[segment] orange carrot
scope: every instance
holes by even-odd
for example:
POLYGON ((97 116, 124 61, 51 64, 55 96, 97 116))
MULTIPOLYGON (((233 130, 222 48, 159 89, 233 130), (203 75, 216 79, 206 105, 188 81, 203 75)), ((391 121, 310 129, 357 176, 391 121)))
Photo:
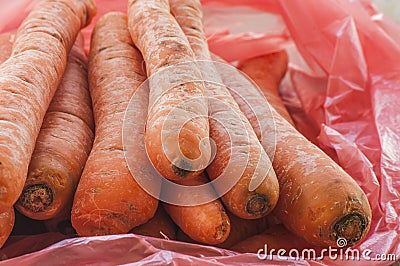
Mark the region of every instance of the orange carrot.
POLYGON ((65 235, 73 236, 76 235, 76 232, 72 226, 71 221, 71 214, 70 209, 69 211, 65 211, 64 213, 59 215, 56 217, 46 220, 43 221, 44 225, 48 232, 57 232, 61 233, 65 235))
MULTIPOLYGON (((181 206, 164 203, 163 205, 166 211, 172 219, 181 229, 184 232, 191 238, 201 243, 208 244, 216 244, 224 242, 227 238, 230 232, 230 221, 220 201, 217 199, 210 202, 199 205, 187 206, 181 206)), ((187 186, 198 186, 206 183, 210 180, 204 175, 200 175, 195 179, 182 181, 178 183, 187 186)), ((216 191, 209 191, 210 195, 216 191)))
POLYGON ((159 238, 165 239, 166 238, 172 240, 176 240, 176 235, 177 227, 165 211, 163 207, 160 205, 157 210, 153 218, 152 218, 146 223, 135 228, 130 231, 131 233, 159 238))
MULTIPOLYGON (((14 208, 10 208, 10 209, 2 213, 0 213, 0 248, 2 247, 8 238, 14 226, 15 219, 14 208)), ((12 47, 14 35, 11 33, 4 33, 0 35, 0 65, 6 60, 10 57, 12 51, 12 47)))
POLYGON ((280 115, 293 125, 294 123, 281 98, 279 92, 279 86, 287 70, 288 62, 288 56, 285 50, 280 51, 252 58, 240 63, 238 69, 248 75, 259 87, 267 100, 276 110, 280 115))
MULTIPOLYGON (((210 122, 210 136, 215 142, 217 147, 216 156, 207 169, 207 173, 212 180, 219 178, 224 172, 235 173, 238 177, 237 181, 227 193, 222 196, 222 200, 229 211, 238 216, 245 219, 254 219, 262 217, 271 212, 277 203, 279 190, 277 178, 267 155, 258 140, 251 125, 227 89, 215 83, 206 82, 206 91, 209 98, 210 122), (253 176, 262 180, 252 189, 251 185, 253 176), (229 170, 228 161, 232 161, 232 166, 229 170)), ((170 0, 171 11, 186 35, 197 59, 212 61, 202 23, 202 10, 200 1, 176 0, 170 0)), ((221 84, 217 71, 211 62, 203 67, 206 76, 215 78, 217 82, 221 84)), ((216 187, 217 191, 221 192, 220 188, 216 187)))
POLYGON ((232 94, 250 121, 258 121, 261 127, 258 136, 262 134, 268 138, 261 138, 261 142, 265 150, 273 160, 273 165, 280 183, 280 197, 274 213, 290 231, 303 238, 312 244, 323 246, 335 246, 338 238, 345 238, 349 245, 356 244, 364 238, 369 230, 371 221, 371 210, 366 195, 358 185, 347 173, 322 151, 303 136, 273 108, 269 108, 268 103, 260 91, 236 70, 218 65, 219 71, 226 85, 235 90, 232 94), (272 134, 275 134, 276 146, 269 140, 273 138, 272 134), (255 113, 244 111, 250 109, 248 105, 252 106, 255 113), (258 119, 254 119, 251 115, 256 115, 258 119))
POLYGON ((83 49, 83 38, 79 38, 69 54, 66 70, 60 85, 53 98, 43 122, 30 163, 27 179, 22 193, 16 206, 19 211, 30 218, 46 220, 57 216, 72 206, 73 196, 84 166, 91 149, 94 136, 94 125, 87 79, 87 59, 83 49))
POLYGON ((260 253, 263 255, 267 254, 268 255, 272 254, 277 255, 277 251, 281 249, 285 250, 286 254, 282 254, 288 256, 291 249, 295 249, 301 252, 304 249, 308 249, 313 248, 315 251, 319 248, 314 247, 305 241, 301 238, 289 232, 284 226, 280 225, 276 225, 261 233, 248 238, 236 244, 228 249, 242 253, 257 253, 260 249, 264 250, 260 253))
POLYGON ((193 178, 200 174, 208 164, 211 156, 211 147, 208 139, 209 131, 207 101, 205 97, 204 87, 201 82, 191 82, 201 78, 199 69, 195 66, 175 68, 179 64, 194 61, 195 57, 183 32, 169 11, 168 0, 130 0, 128 9, 129 19, 129 29, 134 42, 143 55, 146 65, 147 73, 150 78, 150 93, 148 117, 147 121, 145 142, 148 155, 155 168, 165 177, 172 180, 188 179, 193 178))
POLYGON ((9 210, 0 214, 0 248, 2 247, 8 238, 14 226, 15 219, 14 208, 10 208, 9 210))
MULTIPOLYGON (((231 229, 229 235, 225 241, 221 243, 212 245, 221 248, 229 248, 234 245, 252 236, 264 232, 268 227, 268 222, 267 220, 268 216, 258 219, 251 219, 253 220, 246 219, 242 219, 228 212, 228 216, 230 220, 230 227, 231 229)), ((201 243, 195 240, 190 237, 180 229, 177 232, 177 240, 190 243, 196 243, 198 244, 201 243)))
POLYGON ((95 11, 94 1, 90 0, 47 0, 38 4, 22 23, 17 32, 11 57, 0 66, 0 198, 0 213, 8 210, 17 200, 22 191, 27 174, 30 160, 41 125, 50 102, 60 82, 65 69, 68 54, 80 29, 89 23, 95 11))
MULTIPOLYGON (((129 169, 125 159, 122 138, 122 132, 124 115, 130 99, 136 89, 146 78, 142 68, 142 58, 139 51, 134 47, 126 26, 127 20, 126 15, 118 12, 113 12, 105 15, 97 22, 93 31, 89 56, 89 84, 93 105, 93 110, 96 130, 94 143, 76 191, 73 204, 71 221, 78 234, 82 236, 127 233, 134 227, 145 223, 154 216, 158 205, 158 200, 149 195, 141 188, 132 175, 129 169)), ((134 110, 145 123, 146 112, 145 105, 137 104, 134 110)), ((132 135, 137 135, 141 132, 133 132, 132 135)), ((137 156, 145 156, 145 154, 138 154, 137 156)))
POLYGON ((13 41, 14 43, 15 34, 8 32, 6 33, 4 33, 0 34, 0 64, 7 60, 10 56, 12 51, 13 41))

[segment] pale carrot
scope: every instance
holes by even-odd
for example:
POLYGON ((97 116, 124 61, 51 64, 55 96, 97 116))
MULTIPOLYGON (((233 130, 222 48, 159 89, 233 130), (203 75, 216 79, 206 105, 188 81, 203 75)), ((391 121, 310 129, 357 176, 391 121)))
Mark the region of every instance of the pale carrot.
POLYGON ((37 5, 22 23, 17 32, 11 57, 0 66, 0 198, 0 213, 8 210, 17 200, 22 191, 27 174, 30 160, 46 111, 55 92, 60 82, 66 66, 67 56, 73 44, 80 29, 89 23, 96 10, 94 2, 90 0, 45 0, 37 5))
MULTIPOLYGON (((180 228, 184 232, 191 238, 203 244, 216 244, 224 242, 230 234, 230 220, 222 204, 218 198, 209 202, 200 205, 186 206, 182 206, 164 203, 163 205, 166 211, 173 220, 180 228)), ((200 175, 196 179, 180 181, 179 184, 187 186, 199 186, 209 182, 208 178, 204 175, 200 175)), ((210 197, 211 198, 216 191, 209 191, 210 197)))
POLYGON ((176 239, 176 235, 177 227, 168 215, 164 209, 160 204, 154 216, 146 223, 134 228, 129 232, 136 234, 153 237, 165 239, 174 240, 176 239))
MULTIPOLYGON (((202 10, 200 1, 176 0, 170 0, 171 11, 184 31, 198 60, 209 60, 202 68, 206 81, 206 93, 209 98, 210 130, 210 137, 215 141, 217 149, 215 158, 207 168, 207 173, 212 180, 220 178, 225 172, 237 174, 237 180, 226 194, 222 194, 220 186, 215 188, 222 196, 222 200, 229 211, 238 216, 245 219, 254 219, 262 217, 271 212, 277 203, 279 190, 278 182, 271 164, 270 160, 258 140, 251 125, 240 109, 227 88, 208 81, 206 77, 213 77, 217 83, 222 83, 211 61, 211 57, 202 24, 202 10), (252 182, 257 183, 253 189, 251 186, 252 182), (253 177, 261 181, 254 182, 253 177)), ((230 175, 230 179, 235 178, 230 175)))

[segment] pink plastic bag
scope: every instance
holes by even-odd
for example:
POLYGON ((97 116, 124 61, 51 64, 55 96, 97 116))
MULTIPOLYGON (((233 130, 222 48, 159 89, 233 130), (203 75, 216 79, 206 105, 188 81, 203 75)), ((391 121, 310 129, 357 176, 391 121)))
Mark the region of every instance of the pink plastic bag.
MULTIPOLYGON (((246 0, 204 0, 205 26, 211 51, 230 61, 238 61, 284 48, 288 49, 290 56, 290 69, 281 90, 284 99, 299 130, 336 160, 358 183, 366 193, 373 210, 372 226, 366 240, 356 247, 360 251, 371 250, 370 258, 382 254, 393 254, 400 259, 400 106, 397 102, 400 97, 400 27, 377 12, 368 0, 246 0)), ((88 263, 101 261, 125 263, 132 262, 150 262, 154 264, 180 263, 185 264, 245 264, 267 263, 272 261, 260 261, 255 254, 241 254, 214 248, 136 236, 123 235, 92 238, 78 238, 64 241, 44 250, 2 263, 22 262, 32 264, 40 261, 59 262, 55 254, 62 256, 66 263, 88 263), (89 258, 98 259, 93 262, 89 258)), ((0 32, 14 30, 37 1, 22 0, 16 1, 0 0, 0 32)), ((99 14, 93 22, 84 32, 88 42, 94 22, 103 14, 112 10, 126 11, 127 1, 98 0, 99 14)), ((300 260, 282 262, 302 265, 306 264, 343 264, 343 259, 330 260, 327 255, 322 261, 300 260)), ((345 265, 388 265, 390 261, 347 260, 345 265)), ((273 264, 283 263, 274 256, 273 264)))

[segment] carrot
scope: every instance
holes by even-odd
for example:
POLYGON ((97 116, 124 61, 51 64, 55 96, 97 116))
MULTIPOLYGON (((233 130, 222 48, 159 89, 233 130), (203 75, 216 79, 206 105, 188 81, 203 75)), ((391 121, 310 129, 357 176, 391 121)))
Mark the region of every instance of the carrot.
MULTIPOLYGON (((15 218, 14 210, 15 209, 11 208, 10 209, 2 213, 0 213, 0 248, 2 247, 8 238, 14 226, 15 218)), ((2 33, 4 34, 0 34, 0 65, 6 60, 8 59, 11 54, 12 50, 12 46, 13 42, 14 34, 10 33, 2 33)))
MULTIPOLYGON (((230 220, 230 225, 231 229, 228 237, 224 242, 217 244, 212 245, 214 246, 222 248, 229 248, 234 245, 254 235, 259 234, 266 230, 268 227, 268 222, 267 220, 268 216, 258 219, 251 219, 253 220, 246 219, 242 219, 228 212, 227 213, 230 220)), ((176 238, 177 240, 190 243, 200 243, 191 238, 180 229, 177 231, 176 238)))
POLYGON ((280 225, 276 225, 261 233, 250 237, 236 244, 228 249, 242 253, 258 253, 260 249, 264 249, 262 250, 261 255, 270 254, 277 255, 277 251, 281 249, 285 250, 285 256, 289 256, 289 252, 291 249, 295 249, 300 252, 304 249, 308 249, 313 248, 314 250, 318 250, 318 248, 314 247, 305 241, 301 238, 289 232, 284 226, 280 225))
POLYGON ((87 79, 87 59, 83 49, 83 38, 79 38, 69 54, 67 65, 62 81, 53 98, 44 119, 29 166, 28 175, 23 191, 16 205, 17 209, 26 216, 34 219, 45 220, 56 217, 66 209, 70 210, 74 193, 91 148, 94 137, 94 125, 87 79))
POLYGON ((12 51, 13 41, 14 43, 15 34, 8 32, 6 33, 4 33, 0 34, 0 64, 7 60, 10 56, 12 51))
MULTIPOLYGON (((277 202, 279 190, 278 183, 275 173, 271 166, 271 162, 257 138, 251 125, 229 92, 227 88, 211 82, 206 82, 206 91, 209 98, 210 124, 210 137, 215 141, 217 149, 215 158, 207 168, 207 172, 212 181, 228 174, 230 180, 236 179, 237 181, 227 193, 222 192, 220 186, 216 187, 217 191, 223 195, 222 200, 229 211, 238 216, 245 219, 254 219, 262 217, 271 212, 277 202), (252 189, 253 176, 261 181, 252 189)), ((200 1, 170 0, 171 11, 186 35, 197 59, 212 61, 202 23, 202 10, 200 1)), ((204 64, 205 76, 214 77, 218 83, 222 83, 219 78, 216 70, 211 62, 204 64)), ((222 187, 226 189, 226 183, 222 187)))
POLYGON ((0 198, 0 213, 8 210, 17 200, 22 191, 27 174, 29 163, 41 125, 50 102, 61 80, 66 65, 67 55, 71 48, 80 29, 89 23, 95 12, 94 2, 90 0, 48 0, 38 4, 22 23, 17 32, 11 57, 0 66, 0 198))
POLYGON ((15 218, 14 210, 15 209, 11 208, 9 210, 0 214, 0 248, 2 247, 8 238, 14 226, 15 218))
POLYGON ((65 235, 74 236, 76 235, 76 232, 72 226, 70 218, 71 217, 70 212, 71 211, 69 211, 56 217, 46 220, 43 221, 44 225, 48 232, 57 232, 61 233, 65 235))
POLYGON ((158 238, 174 240, 176 239, 176 235, 177 227, 165 211, 163 207, 160 204, 159 206, 153 218, 152 218, 146 223, 135 228, 130 231, 132 233, 141 235, 154 237, 158 238))
POLYGON ((246 60, 239 65, 238 68, 240 70, 250 77, 258 86, 267 100, 281 116, 294 126, 294 123, 279 94, 279 86, 287 70, 288 62, 288 56, 285 50, 275 52, 246 60))
MULTIPOLYGON (((116 12, 112 12, 105 15, 97 22, 93 31, 89 56, 89 86, 92 99, 95 124, 95 138, 92 150, 86 164, 75 194, 72 210, 71 221, 78 234, 82 236, 127 233, 134 227, 145 223, 154 216, 158 205, 158 200, 149 195, 141 188, 132 175, 125 159, 122 138, 122 132, 124 115, 130 99, 136 89, 146 78, 142 68, 142 58, 139 51, 134 47, 127 28, 127 20, 126 15, 116 12)), ((146 114, 145 105, 138 103, 135 110, 144 125, 146 114)), ((138 151, 137 156, 146 156, 138 151)), ((141 132, 132 132, 133 136, 141 132)))
POLYGON ((150 78, 150 97, 145 139, 146 149, 151 162, 161 175, 171 180, 189 179, 198 176, 208 164, 211 156, 211 147, 209 141, 209 131, 207 101, 205 97, 204 85, 200 82, 191 82, 195 80, 200 80, 200 71, 196 66, 186 67, 176 67, 180 64, 193 61, 195 57, 184 34, 175 20, 169 12, 168 0, 130 0, 128 9, 129 21, 129 30, 134 42, 143 55, 146 65, 147 73, 150 78))
POLYGON ((227 239, 222 243, 215 246, 223 248, 228 248, 241 241, 256 234, 260 233, 267 229, 269 225, 267 220, 268 216, 257 219, 247 220, 249 219, 243 219, 229 213, 228 213, 231 223, 231 230, 229 235, 227 239))
MULTIPOLYGON (((208 244, 216 244, 224 242, 227 238, 230 232, 230 221, 223 206, 220 201, 217 199, 200 205, 186 206, 174 205, 166 203, 162 203, 166 211, 172 219, 180 228, 184 232, 191 238, 201 243, 208 244)), ((182 181, 178 183, 187 186, 199 186, 209 182, 208 178, 204 175, 200 175, 195 179, 182 181)), ((211 197, 215 191, 209 191, 211 197)))
POLYGON ((261 138, 261 142, 265 150, 273 160, 273 166, 276 172, 280 186, 280 197, 274 213, 289 230, 314 245, 327 246, 335 246, 338 238, 346 238, 348 245, 354 245, 363 239, 369 230, 371 221, 371 210, 366 195, 358 185, 347 173, 322 151, 303 136, 273 108, 269 107, 268 103, 259 90, 247 79, 234 69, 218 64, 218 69, 223 79, 224 83, 235 91, 233 95, 250 121, 257 121, 261 125, 259 135, 263 134, 269 138, 261 138), (271 131, 275 133, 276 148, 270 140, 271 131), (254 113, 244 111, 251 109, 249 106, 253 107, 254 113), (256 115, 257 119, 251 116, 256 115))

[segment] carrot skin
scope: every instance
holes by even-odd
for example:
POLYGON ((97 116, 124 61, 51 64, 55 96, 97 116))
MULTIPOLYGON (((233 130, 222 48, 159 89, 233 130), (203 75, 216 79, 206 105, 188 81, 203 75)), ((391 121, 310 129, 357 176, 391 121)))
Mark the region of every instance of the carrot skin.
POLYGON ((259 90, 237 71, 219 67, 220 73, 226 85, 237 90, 233 95, 250 121, 257 121, 260 126, 259 136, 264 135, 261 142, 265 150, 273 160, 273 166, 276 172, 280 186, 280 197, 274 213, 290 231, 303 238, 310 243, 319 246, 336 246, 337 238, 346 238, 348 245, 353 245, 359 242, 365 237, 369 230, 372 216, 371 209, 365 194, 355 181, 327 155, 303 136, 284 118, 272 107, 268 103, 259 90), (254 107, 252 112, 246 112, 250 106, 254 107), (276 147, 270 140, 274 137, 276 141, 276 147))
POLYGON ((268 215, 258 219, 243 219, 236 216, 230 213, 228 213, 231 223, 231 230, 229 235, 227 239, 222 243, 215 246, 223 248, 228 248, 243 240, 252 236, 260 233, 266 230, 269 226, 268 219, 268 215))
MULTIPOLYGON (((140 52, 134 47, 127 28, 127 16, 118 12, 110 12, 103 16, 96 24, 93 32, 89 57, 89 86, 91 94, 96 128, 94 144, 86 164, 75 194, 72 210, 71 221, 78 234, 83 236, 127 233, 133 228, 146 222, 153 217, 158 205, 158 200, 145 192, 135 180, 133 174, 141 173, 131 173, 126 162, 122 136, 124 115, 132 95, 146 77, 142 69, 142 58, 140 52)), ((138 104, 134 110, 145 123, 146 114, 145 105, 138 104)), ((137 156, 145 156, 145 154, 137 154, 137 156)), ((141 132, 131 132, 136 135, 141 132)))
MULTIPOLYGON (((163 203, 163 207, 172 219, 180 228, 184 232, 196 241, 205 244, 216 244, 224 242, 227 238, 230 232, 230 220, 222 204, 219 199, 217 199, 210 202, 199 205, 191 206, 182 206, 163 203)), ((206 183, 210 180, 204 175, 200 175, 196 179, 181 181, 178 184, 189 186, 198 186, 206 183)), ((210 197, 216 191, 210 191, 210 197)))
MULTIPOLYGON (((221 243, 212 245, 218 247, 228 249, 233 246, 240 242, 245 240, 257 234, 261 234, 263 232, 268 228, 269 224, 267 218, 268 216, 258 219, 243 219, 236 216, 228 212, 227 213, 230 220, 230 227, 231 227, 229 235, 225 241, 221 243)), ((185 233, 180 229, 178 229, 176 239, 183 242, 201 244, 201 243, 191 238, 185 233)))
POLYGON ((71 208, 74 193, 91 148, 94 137, 94 125, 87 79, 87 59, 83 49, 83 39, 79 38, 70 52, 65 73, 59 87, 56 92, 45 116, 35 147, 30 163, 28 174, 24 189, 16 206, 21 213, 33 219, 45 220, 53 218, 71 208))
POLYGON ((1 46, 0 53, 0 65, 9 58, 12 52, 12 47, 14 42, 15 34, 13 33, 8 32, 0 34, 0 48, 1 46))
MULTIPOLYGON (((238 216, 245 219, 257 219, 270 213, 277 203, 279 190, 278 183, 270 161, 267 155, 258 140, 251 125, 227 89, 212 82, 206 82, 206 93, 209 99, 210 129, 210 137, 215 141, 217 150, 215 158, 207 168, 207 172, 210 178, 214 180, 221 176, 225 172, 241 173, 237 181, 229 191, 223 194, 221 190, 216 188, 222 194, 222 200, 229 211, 238 216), (254 190, 250 191, 251 177, 260 175, 264 179, 254 190), (231 161, 233 167, 229 166, 227 161, 231 161), (259 169, 265 170, 260 174, 259 169), (248 154, 247 158, 242 154, 248 154), (244 151, 241 147, 248 150, 244 151)), ((187 37, 197 59, 210 61, 210 63, 201 68, 206 73, 202 73, 207 77, 214 77, 220 85, 222 82, 211 62, 211 57, 203 28, 202 19, 203 15, 200 1, 170 0, 171 11, 187 37)))
POLYGON ((7 210, 16 202, 22 191, 27 174, 30 159, 47 109, 65 70, 67 55, 73 44, 80 29, 88 24, 95 11, 94 1, 88 0, 81 1, 75 0, 62 0, 52 1, 48 0, 39 3, 21 24, 16 35, 11 57, 0 66, 0 192, 0 212, 7 210))
POLYGON ((178 65, 194 61, 195 57, 184 34, 170 12, 168 0, 130 0, 128 6, 129 28, 133 41, 143 55, 146 65, 147 73, 150 79, 150 91, 148 117, 146 127, 146 150, 151 161, 160 174, 166 178, 172 180, 191 179, 203 172, 211 157, 211 147, 209 141, 208 107, 203 84, 199 82, 192 82, 201 78, 199 69, 195 66, 176 68, 178 65))
POLYGON ((278 250, 283 249, 286 251, 286 257, 291 249, 295 249, 301 252, 304 249, 308 249, 312 248, 317 251, 319 247, 314 247, 301 238, 288 231, 283 225, 276 225, 272 227, 259 234, 257 234, 237 243, 228 249, 242 253, 257 253, 261 249, 265 249, 267 246, 266 254, 270 254, 271 250, 275 250, 275 256, 278 250))
POLYGON ((286 73, 288 65, 288 56, 285 50, 280 51, 249 59, 244 61, 239 64, 238 69, 247 75, 256 83, 267 100, 274 107, 277 112, 291 124, 294 126, 294 123, 288 111, 285 106, 279 93, 279 86, 286 73))

